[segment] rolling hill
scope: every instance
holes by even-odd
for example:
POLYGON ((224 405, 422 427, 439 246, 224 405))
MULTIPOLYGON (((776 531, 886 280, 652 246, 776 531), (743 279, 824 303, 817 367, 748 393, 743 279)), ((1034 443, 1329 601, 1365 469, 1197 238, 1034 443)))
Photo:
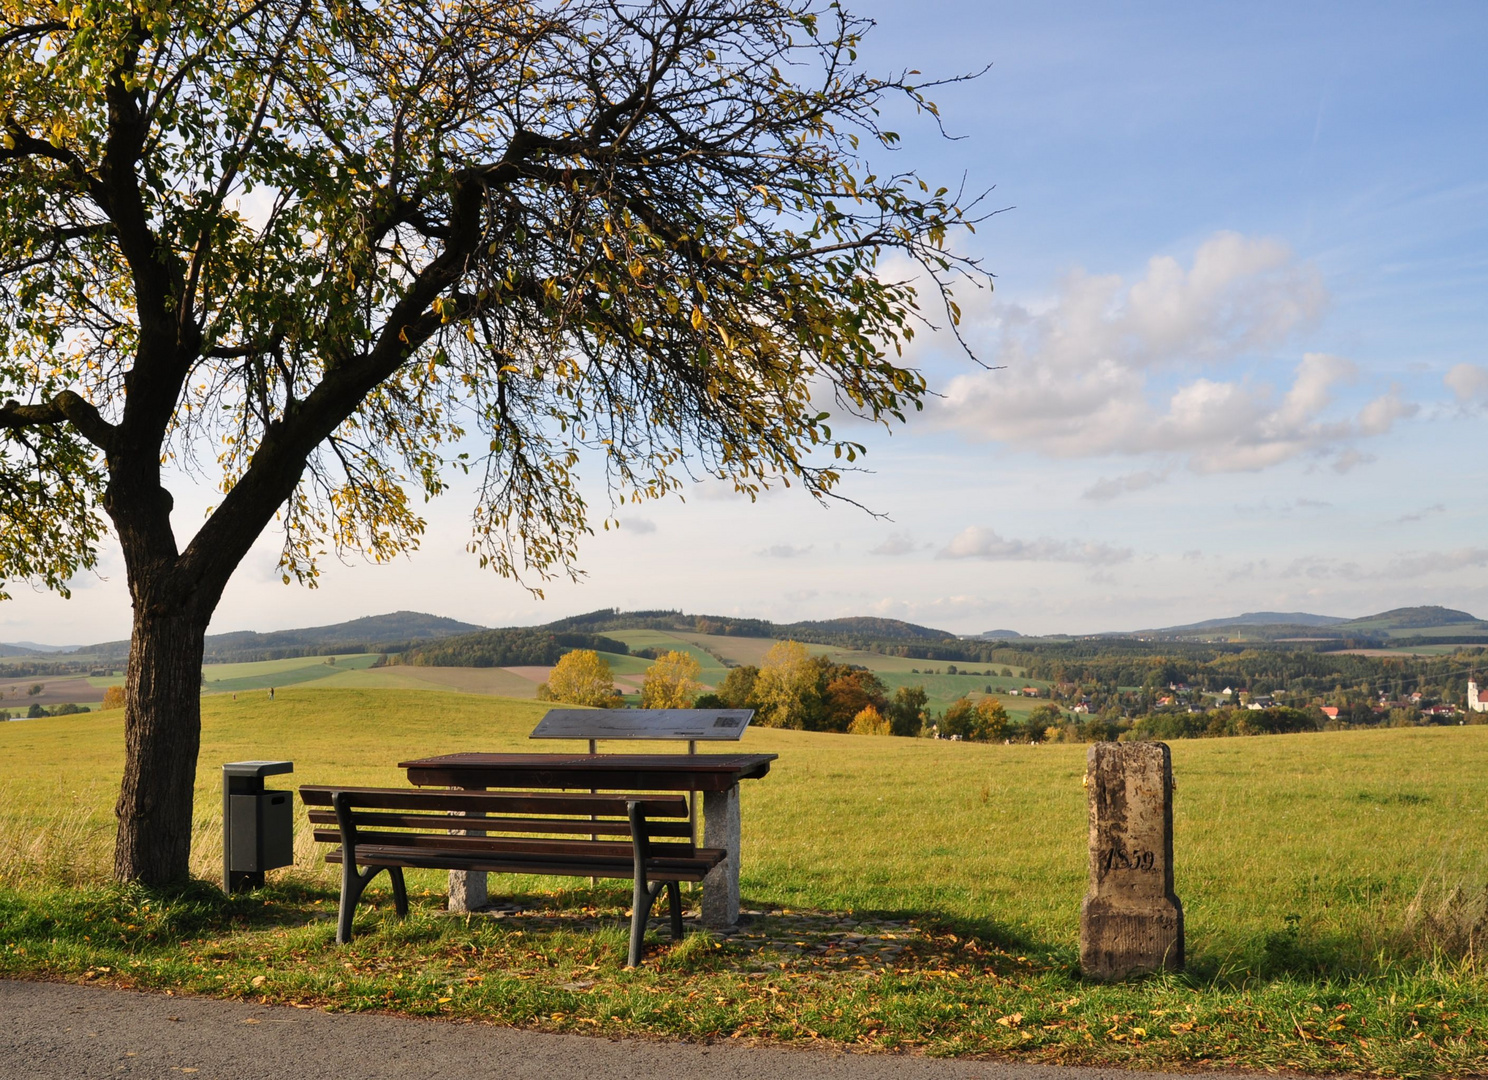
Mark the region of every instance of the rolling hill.
MULTIPOLYGON (((208 635, 205 640, 204 660, 209 663, 247 662, 307 655, 367 652, 400 652, 416 643, 480 631, 486 628, 456 620, 418 612, 401 611, 329 625, 268 632, 241 631, 208 635)), ((128 654, 128 641, 113 641, 72 650, 100 662, 125 660, 128 654)), ((68 654, 51 654, 47 659, 66 660, 68 654)))

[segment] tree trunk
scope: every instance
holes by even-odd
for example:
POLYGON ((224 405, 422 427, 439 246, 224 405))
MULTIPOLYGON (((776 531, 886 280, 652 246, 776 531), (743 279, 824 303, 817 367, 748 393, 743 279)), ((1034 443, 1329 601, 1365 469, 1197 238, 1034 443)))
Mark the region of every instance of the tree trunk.
POLYGON ((148 603, 137 590, 125 692, 126 765, 116 813, 119 822, 114 863, 116 879, 156 885, 188 879, 195 774, 200 743, 200 697, 202 662, 207 618, 173 605, 148 603))

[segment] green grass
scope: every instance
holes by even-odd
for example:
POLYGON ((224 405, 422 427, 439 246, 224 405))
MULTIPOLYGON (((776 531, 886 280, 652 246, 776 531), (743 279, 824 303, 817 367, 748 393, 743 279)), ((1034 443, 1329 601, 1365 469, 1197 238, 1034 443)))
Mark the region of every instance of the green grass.
MULTIPOLYGON (((366 934, 345 951, 328 947, 335 888, 300 824, 298 869, 262 895, 225 901, 204 890, 169 896, 95 884, 105 874, 123 743, 118 712, 0 725, 0 754, 14 762, 0 796, 0 974, 92 978, 152 987, 496 1020, 562 1030, 832 1040, 866 1049, 922 1047, 936 1053, 997 1053, 1048 1061, 1194 1067, 1220 1065, 1419 1076, 1488 1071, 1488 978, 1451 939, 1451 917, 1467 912, 1488 880, 1482 839, 1488 807, 1488 726, 1347 732, 1174 743, 1176 876, 1187 919, 1188 973, 1110 988, 1083 983, 1074 970, 1085 872, 1084 747, 968 744, 750 729, 741 748, 780 754, 769 776, 743 786, 745 906, 782 912, 836 911, 911 925, 914 939, 892 965, 869 965, 826 949, 817 930, 801 929, 805 952, 787 945, 754 951, 697 935, 678 948, 663 942, 639 972, 623 970, 625 884, 589 888, 535 878, 493 879, 493 893, 514 893, 544 918, 493 920, 442 917, 443 874, 413 874, 416 915, 402 926, 387 921, 386 898, 360 918, 366 934)), ((255 757, 295 760, 294 782, 404 783, 396 761, 449 750, 564 749, 525 739, 546 706, 456 693, 290 687, 274 699, 206 697, 193 866, 203 878, 215 877, 220 857, 220 762, 255 757)))
MULTIPOLYGON (((702 682, 715 687, 726 676, 728 669, 720 660, 700 646, 668 632, 651 630, 634 630, 613 633, 606 635, 624 642, 632 650, 651 648, 659 652, 676 651, 687 653, 697 660, 701 668, 700 678, 702 682)), ((645 661, 648 667, 651 661, 645 661)))
MULTIPOLYGON (((759 667, 770 648, 777 644, 776 639, 709 635, 686 632, 676 632, 666 635, 694 645, 724 658, 734 665, 751 664, 759 667)), ((877 673, 909 674, 916 670, 923 671, 928 667, 944 670, 946 662, 901 657, 808 642, 805 647, 814 655, 829 655, 834 661, 859 665, 877 673)), ((631 630, 609 633, 630 643, 631 630)), ((976 669, 1001 671, 1003 665, 980 665, 976 669)), ((1022 679, 1023 668, 1012 668, 1016 678, 1022 679)), ((663 633, 655 630, 635 633, 663 633)))
POLYGON ((300 684, 326 679, 343 671, 370 668, 378 659, 377 654, 362 654, 332 656, 310 656, 268 661, 204 665, 204 691, 211 693, 224 693, 262 690, 300 684))

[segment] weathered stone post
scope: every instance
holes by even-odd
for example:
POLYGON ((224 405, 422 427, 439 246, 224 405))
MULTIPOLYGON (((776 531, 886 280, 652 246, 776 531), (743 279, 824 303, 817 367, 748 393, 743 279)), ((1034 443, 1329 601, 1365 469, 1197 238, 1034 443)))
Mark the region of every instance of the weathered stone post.
POLYGON ((1169 747, 1161 742, 1095 743, 1088 751, 1086 785, 1088 790, 1090 863, 1088 891, 1081 910, 1080 963, 1085 977, 1112 982, 1159 969, 1180 970, 1184 963, 1183 907, 1174 892, 1172 828, 1172 773, 1169 747))
POLYGON ((709 929, 725 929, 738 925, 740 909, 739 863, 741 852, 741 823, 739 789, 737 782, 725 792, 705 791, 703 795, 703 843, 704 847, 723 848, 727 853, 727 858, 704 877, 701 909, 702 924, 709 929))
MULTIPOLYGON (((487 905, 489 901, 487 872, 452 870, 449 874, 449 889, 448 910, 452 912, 474 912, 487 905)), ((450 829, 450 835, 485 836, 484 831, 464 829, 450 829)), ((452 811, 449 816, 478 818, 486 815, 477 811, 466 812, 452 811)))

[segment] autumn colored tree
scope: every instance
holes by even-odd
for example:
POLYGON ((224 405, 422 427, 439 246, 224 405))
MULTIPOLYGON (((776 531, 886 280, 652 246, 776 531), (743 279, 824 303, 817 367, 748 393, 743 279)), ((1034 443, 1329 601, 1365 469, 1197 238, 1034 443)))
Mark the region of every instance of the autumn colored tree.
POLYGON ((891 735, 892 731, 888 720, 871 704, 866 706, 858 713, 853 718, 847 729, 848 733, 866 735, 891 735))
POLYGON ((754 698, 759 711, 758 722, 764 726, 802 729, 807 726, 809 717, 818 706, 817 687, 818 670, 805 646, 795 641, 782 641, 772 646, 765 656, 754 684, 754 698))
POLYGON ((972 737, 980 741, 1000 741, 1006 738, 1009 728, 1009 718, 1005 708, 999 699, 989 696, 985 696, 977 701, 975 712, 975 729, 972 737))
POLYGON ((539 689, 539 698, 571 704, 611 708, 621 705, 621 697, 615 690, 612 670, 606 660, 593 650, 576 649, 564 654, 553 667, 546 682, 539 689))
POLYGON ((943 736, 957 736, 966 741, 985 741, 1000 740, 1006 736, 1009 729, 1007 711, 996 698, 984 697, 974 702, 965 696, 951 703, 939 722, 940 731, 943 736))
POLYGON ((699 661, 688 652, 673 650, 662 655, 646 671, 642 684, 641 707, 659 709, 691 708, 701 688, 698 678, 702 670, 699 661))
POLYGON ((972 223, 955 193, 871 165, 865 155, 899 143, 879 120, 891 96, 934 113, 910 77, 872 78, 857 65, 864 21, 819 0, 393 0, 351 5, 320 0, 0 0, 0 582, 29 581, 65 594, 112 533, 122 553, 133 610, 114 872, 118 878, 157 883, 186 877, 200 727, 199 676, 205 630, 234 570, 271 522, 283 529, 282 577, 314 586, 325 553, 360 552, 379 562, 416 548, 425 524, 417 504, 445 490, 451 469, 477 482, 470 547, 481 565, 534 582, 574 570, 578 541, 592 526, 576 479, 585 460, 604 473, 615 501, 660 497, 701 472, 751 495, 784 479, 827 499, 864 447, 834 430, 833 411, 888 426, 922 404, 926 383, 898 354, 923 318, 908 273, 879 271, 885 255, 913 269, 949 322, 959 315, 946 289, 978 268, 948 251, 947 232, 972 223), (201 523, 171 521, 174 483, 210 480, 221 494, 201 523))
POLYGON ((822 697, 824 714, 822 726, 825 730, 846 731, 857 716, 870 707, 877 715, 888 706, 886 690, 882 682, 873 672, 860 668, 828 664, 822 697))

